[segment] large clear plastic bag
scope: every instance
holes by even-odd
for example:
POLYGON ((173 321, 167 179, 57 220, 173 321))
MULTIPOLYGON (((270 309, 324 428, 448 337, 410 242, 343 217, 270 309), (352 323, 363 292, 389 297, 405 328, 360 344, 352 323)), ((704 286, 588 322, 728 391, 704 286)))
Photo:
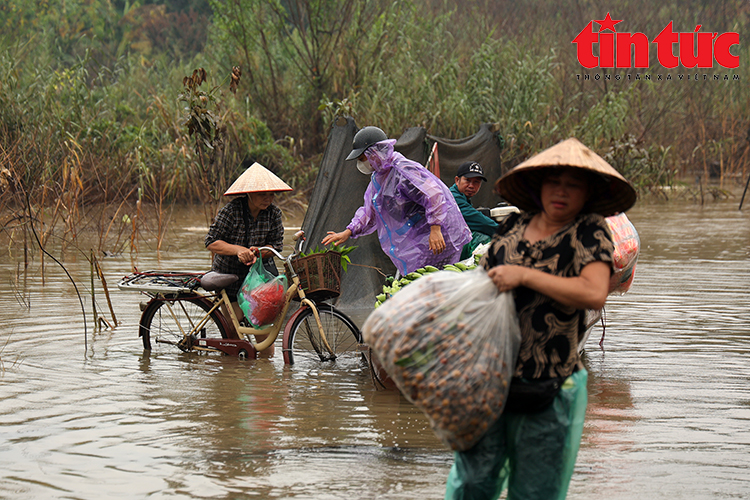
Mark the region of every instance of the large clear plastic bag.
POLYGON ((284 299, 287 288, 287 280, 285 275, 275 276, 266 270, 263 264, 262 259, 258 258, 249 271, 237 295, 238 303, 247 320, 254 328, 259 329, 265 326, 271 325, 279 314, 284 304, 284 299))
POLYGON ((634 226, 624 213, 613 216, 605 218, 611 233, 614 245, 613 262, 613 267, 614 271, 610 279, 609 293, 624 294, 629 290, 632 284, 634 277, 635 268, 640 249, 640 241, 639 236, 634 226))
POLYGON ((507 292, 501 294, 482 268, 461 273, 441 271, 424 276, 396 294, 371 314, 363 325, 363 336, 382 366, 405 397, 424 412, 437 436, 454 451, 470 449, 502 413, 520 345, 520 331, 512 295, 507 292))

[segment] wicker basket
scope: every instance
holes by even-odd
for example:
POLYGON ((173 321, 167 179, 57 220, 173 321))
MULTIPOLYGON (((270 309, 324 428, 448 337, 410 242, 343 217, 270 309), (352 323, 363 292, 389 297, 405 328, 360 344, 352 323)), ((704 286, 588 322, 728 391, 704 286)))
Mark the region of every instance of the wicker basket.
POLYGON ((325 300, 339 296, 341 281, 341 252, 327 251, 295 259, 291 263, 300 280, 300 287, 304 290, 307 297, 315 301, 325 300))

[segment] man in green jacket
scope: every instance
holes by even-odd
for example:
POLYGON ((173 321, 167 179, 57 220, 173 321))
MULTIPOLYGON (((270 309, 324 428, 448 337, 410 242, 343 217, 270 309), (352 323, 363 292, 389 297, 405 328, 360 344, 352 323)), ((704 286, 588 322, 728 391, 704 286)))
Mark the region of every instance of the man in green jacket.
POLYGON ((489 242, 498 225, 494 220, 478 211, 471 203, 471 197, 477 194, 482 185, 482 181, 487 181, 481 166, 475 162, 465 162, 459 166, 455 179, 455 183, 450 189, 465 221, 472 232, 472 240, 463 247, 460 260, 468 258, 479 245, 489 242))

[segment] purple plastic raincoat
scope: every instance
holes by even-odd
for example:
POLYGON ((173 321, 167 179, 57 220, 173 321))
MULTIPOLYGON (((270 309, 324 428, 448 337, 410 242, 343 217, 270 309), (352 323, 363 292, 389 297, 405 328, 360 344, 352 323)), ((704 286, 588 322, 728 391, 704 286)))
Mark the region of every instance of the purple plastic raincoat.
POLYGON ((471 234, 451 193, 445 184, 420 164, 406 158, 394 150, 396 140, 388 139, 369 147, 364 153, 375 171, 365 192, 363 206, 358 209, 347 228, 351 230, 353 238, 369 234, 377 230, 382 249, 390 258, 400 273, 405 275, 428 264, 440 268, 446 264, 458 262, 463 245, 471 240, 471 234), (434 255, 429 248, 429 235, 431 225, 439 225, 446 245, 442 253, 434 255))

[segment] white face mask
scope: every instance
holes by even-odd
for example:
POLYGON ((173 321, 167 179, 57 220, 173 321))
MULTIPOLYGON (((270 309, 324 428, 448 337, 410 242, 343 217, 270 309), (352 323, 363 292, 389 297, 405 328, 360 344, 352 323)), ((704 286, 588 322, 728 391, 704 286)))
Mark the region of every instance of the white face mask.
POLYGON ((366 175, 370 175, 375 171, 372 167, 368 161, 362 162, 364 161, 357 160, 357 169, 362 173, 366 175))

